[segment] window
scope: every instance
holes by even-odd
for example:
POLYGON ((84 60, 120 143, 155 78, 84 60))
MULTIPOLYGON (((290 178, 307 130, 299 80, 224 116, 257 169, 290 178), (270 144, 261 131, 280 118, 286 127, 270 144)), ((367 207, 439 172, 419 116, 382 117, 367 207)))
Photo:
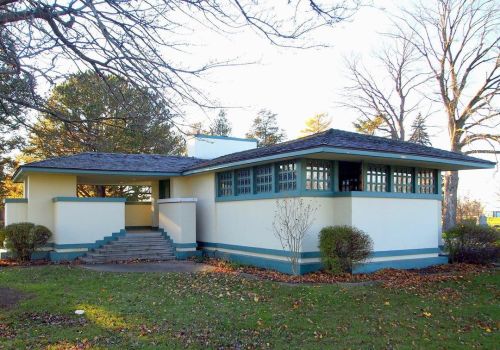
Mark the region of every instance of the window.
POLYGON ((399 167, 395 167, 393 171, 393 176, 394 192, 403 193, 411 193, 413 185, 413 169, 411 168, 399 167))
POLYGON ((339 161, 339 188, 341 192, 357 191, 361 191, 361 183, 360 179, 362 178, 361 173, 361 163, 353 162, 347 162, 339 161))
POLYGON ((387 167, 382 165, 367 165, 366 172, 366 191, 375 192, 387 192, 387 182, 388 174, 387 167))
POLYGON ((331 162, 327 161, 319 160, 306 160, 306 190, 331 191, 331 162))
POLYGON ((249 168, 244 168, 246 169, 241 169, 236 171, 236 189, 237 195, 241 195, 250 194, 252 193, 251 174, 251 169, 249 168))
POLYGON ((232 196, 233 194, 233 173, 230 171, 226 172, 223 172, 218 174, 218 192, 219 196, 223 197, 224 196, 232 196))
POLYGON ((418 193, 428 194, 432 194, 436 193, 435 178, 435 172, 434 170, 426 169, 418 169, 417 174, 417 185, 418 193))
POLYGON ((272 165, 264 165, 266 166, 255 167, 255 185, 256 193, 268 193, 273 191, 273 172, 272 165))
POLYGON ((295 161, 291 161, 287 162, 278 164, 278 190, 281 192, 293 191, 297 189, 297 169, 295 161))

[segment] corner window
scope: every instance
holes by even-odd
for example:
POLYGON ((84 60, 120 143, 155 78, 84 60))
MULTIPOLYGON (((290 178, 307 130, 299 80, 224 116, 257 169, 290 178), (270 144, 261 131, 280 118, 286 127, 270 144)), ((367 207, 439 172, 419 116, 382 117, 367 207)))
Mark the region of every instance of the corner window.
POLYGON ((227 196, 232 196, 233 194, 233 173, 230 171, 226 172, 223 172, 218 174, 218 195, 222 197, 227 196))
POLYGON ((412 193, 413 183, 413 168, 399 167, 394 167, 393 174, 393 178, 394 192, 401 193, 412 193))
POLYGON ((269 193, 273 191, 273 172, 272 165, 266 165, 264 166, 260 166, 255 168, 254 173, 255 171, 255 189, 256 193, 269 193))
POLYGON ((366 191, 375 192, 387 192, 388 176, 388 167, 381 165, 367 165, 366 170, 366 191))
POLYGON ((428 169, 418 169, 417 172, 417 189, 418 193, 427 194, 432 194, 436 193, 435 172, 434 170, 428 169))
POLYGON ((241 195, 250 194, 252 193, 251 172, 251 168, 244 168, 246 169, 241 169, 236 171, 236 189, 237 195, 241 195))
POLYGON ((332 167, 331 162, 322 160, 306 160, 306 190, 326 191, 330 191, 332 187, 331 182, 332 167))
POLYGON ((341 192, 358 191, 362 191, 361 181, 362 175, 362 171, 361 163, 357 162, 349 162, 339 161, 339 189, 341 192))
POLYGON ((295 161, 291 161, 278 164, 278 188, 279 192, 283 192, 294 191, 297 189, 297 167, 295 161))

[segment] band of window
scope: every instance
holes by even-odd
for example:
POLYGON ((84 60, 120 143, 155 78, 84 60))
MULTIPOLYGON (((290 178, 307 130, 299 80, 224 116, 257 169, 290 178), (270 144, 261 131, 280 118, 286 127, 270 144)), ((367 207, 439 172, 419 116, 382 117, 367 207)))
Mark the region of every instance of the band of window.
POLYGON ((376 192, 388 192, 388 167, 381 165, 367 165, 366 170, 366 181, 365 179, 366 187, 365 191, 376 192))
POLYGON ((330 161, 318 160, 306 160, 306 178, 305 189, 311 191, 331 191, 332 187, 332 164, 330 161))

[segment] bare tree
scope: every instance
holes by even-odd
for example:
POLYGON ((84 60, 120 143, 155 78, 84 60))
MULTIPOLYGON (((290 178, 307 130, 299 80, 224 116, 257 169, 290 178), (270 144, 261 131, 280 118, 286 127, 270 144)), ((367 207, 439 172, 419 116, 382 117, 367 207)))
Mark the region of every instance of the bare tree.
POLYGON ((378 76, 361 65, 358 59, 345 59, 350 85, 344 89, 341 105, 353 110, 359 114, 359 118, 354 123, 355 128, 361 132, 373 135, 378 133, 382 136, 397 140, 406 140, 408 136, 406 130, 408 126, 408 121, 414 119, 419 115, 425 114, 424 119, 430 112, 424 113, 421 108, 421 102, 422 98, 419 89, 428 79, 428 74, 423 73, 418 67, 419 54, 410 43, 405 41, 394 41, 391 46, 388 46, 375 56, 377 62, 381 68, 378 76))
POLYGON ((65 117, 52 109, 34 87, 41 85, 50 86, 69 73, 91 69, 105 80, 108 75, 117 76, 138 87, 152 90, 160 97, 158 102, 179 113, 179 107, 185 103, 211 107, 211 102, 197 86, 196 79, 209 69, 232 63, 227 61, 213 62, 194 68, 181 63, 188 47, 193 24, 218 32, 233 33, 247 27, 256 31, 276 45, 306 47, 308 34, 320 27, 332 25, 343 20, 356 10, 358 3, 341 0, 330 4, 318 1, 290 0, 279 7, 265 1, 239 0, 223 1, 166 0, 127 1, 99 0, 92 1, 74 0, 32 1, 28 0, 0 0, 0 48, 7 53, 0 56, 3 64, 0 73, 3 77, 8 75, 27 76, 30 80, 32 89, 30 98, 16 98, 19 94, 0 94, 0 101, 51 114, 59 118, 65 117))
MULTIPOLYGON (((442 105, 448 128, 450 147, 452 151, 467 154, 499 154, 500 136, 498 132, 500 123, 500 110, 498 103, 500 76, 499 30, 500 18, 499 3, 494 0, 435 0, 429 4, 418 3, 414 8, 404 10, 402 17, 396 20, 397 32, 393 37, 407 42, 422 56, 433 78, 437 101, 442 105)), ((444 188, 445 203, 444 210, 444 230, 448 229, 456 224, 457 196, 459 177, 457 170, 445 174, 444 188)))
POLYGON ((276 209, 273 224, 273 231, 275 236, 279 239, 283 249, 287 254, 286 256, 291 264, 293 274, 299 274, 299 263, 303 242, 314 221, 314 215, 317 209, 310 204, 308 204, 301 198, 292 198, 278 199, 276 202, 276 209))

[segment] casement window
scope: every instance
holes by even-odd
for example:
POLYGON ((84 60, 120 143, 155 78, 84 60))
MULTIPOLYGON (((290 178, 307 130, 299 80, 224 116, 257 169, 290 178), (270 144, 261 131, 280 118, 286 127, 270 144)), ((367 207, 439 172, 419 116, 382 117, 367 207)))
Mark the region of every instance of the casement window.
POLYGON ((306 181, 305 186, 306 190, 319 191, 331 191, 332 187, 332 164, 330 161, 318 160, 306 160, 306 181))
POLYGON ((284 192, 295 191, 297 188, 297 166, 296 161, 286 161, 288 162, 279 163, 277 171, 278 171, 278 192, 284 192))
POLYGON ((428 194, 436 194, 436 188, 435 171, 430 169, 417 169, 417 193, 428 194))
POLYGON ((393 170, 393 176, 392 176, 394 192, 401 193, 413 193, 413 168, 405 167, 394 167, 393 170))
POLYGON ((237 195, 242 195, 251 194, 252 192, 252 187, 251 174, 252 176, 251 168, 243 168, 245 169, 240 169, 235 172, 236 180, 236 191, 237 195))
POLYGON ((218 174, 218 194, 220 197, 231 196, 233 195, 233 175, 232 171, 226 171, 228 172, 223 172, 218 174))
POLYGON ((388 192, 388 173, 389 175, 388 167, 383 165, 378 165, 370 164, 366 166, 365 190, 371 192, 388 192))
POLYGON ((256 193, 269 193, 273 191, 273 165, 265 165, 263 166, 259 166, 254 169, 255 177, 255 189, 256 193))

